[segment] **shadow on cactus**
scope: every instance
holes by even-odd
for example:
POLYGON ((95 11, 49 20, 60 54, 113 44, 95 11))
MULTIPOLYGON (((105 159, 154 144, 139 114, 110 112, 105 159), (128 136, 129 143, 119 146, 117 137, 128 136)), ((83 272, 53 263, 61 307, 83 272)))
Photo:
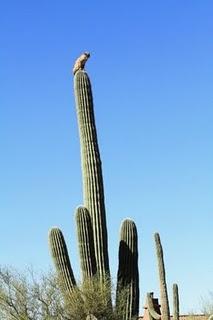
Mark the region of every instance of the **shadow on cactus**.
POLYGON ((112 303, 109 262, 108 253, 108 242, 106 220, 103 179, 100 154, 99 149, 95 121, 91 83, 88 74, 83 69, 85 63, 75 72, 74 81, 74 86, 76 106, 80 139, 81 159, 82 176, 83 184, 83 206, 77 208, 76 219, 79 248, 82 274, 82 284, 77 286, 70 261, 65 241, 61 230, 57 228, 52 228, 49 233, 49 241, 50 249, 57 272, 57 273, 63 284, 62 289, 68 305, 73 310, 77 309, 81 316, 81 320, 92 314, 99 319, 116 319, 129 320, 138 316, 139 308, 139 290, 138 257, 137 230, 134 222, 129 219, 124 220, 121 227, 119 251, 119 263, 117 281, 116 303, 113 311, 112 303), (101 311, 101 315, 97 310, 93 310, 95 302, 101 311))

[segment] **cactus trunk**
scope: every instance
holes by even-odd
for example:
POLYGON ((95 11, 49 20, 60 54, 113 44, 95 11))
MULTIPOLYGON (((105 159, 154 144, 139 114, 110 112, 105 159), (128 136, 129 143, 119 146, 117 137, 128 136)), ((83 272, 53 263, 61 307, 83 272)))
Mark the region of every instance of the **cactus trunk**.
POLYGON ((129 320, 134 317, 138 317, 139 309, 139 284, 138 261, 138 241, 136 225, 132 220, 127 219, 122 222, 120 235, 119 256, 119 263, 117 279, 116 305, 116 308, 119 308, 120 300, 124 298, 126 300, 125 302, 123 318, 125 320, 129 320), (122 296, 124 292, 124 297, 122 296))
POLYGON ((154 237, 155 239, 156 251, 158 266, 159 277, 160 285, 160 294, 161 314, 161 319, 164 320, 170 320, 170 316, 169 305, 166 280, 165 268, 164 263, 163 250, 160 239, 160 235, 157 233, 155 233, 154 237))
POLYGON ((84 205, 88 210, 91 216, 93 229, 95 254, 98 274, 101 278, 105 276, 105 273, 109 274, 108 246, 107 239, 106 219, 104 197, 104 190, 101 163, 95 121, 93 106, 93 100, 90 80, 86 72, 80 70, 75 74, 74 81, 74 86, 78 119, 80 138, 83 185, 84 205))

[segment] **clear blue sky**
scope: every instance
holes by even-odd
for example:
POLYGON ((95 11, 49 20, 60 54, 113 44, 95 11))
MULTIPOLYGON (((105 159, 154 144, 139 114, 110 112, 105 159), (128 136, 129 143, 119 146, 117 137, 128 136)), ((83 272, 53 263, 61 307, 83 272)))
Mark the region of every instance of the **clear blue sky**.
POLYGON ((9 264, 21 269, 31 264, 37 269, 46 270, 51 264, 47 242, 48 228, 57 225, 64 231, 75 273, 79 275, 79 268, 74 217, 75 208, 82 203, 82 194, 78 132, 74 101, 71 69, 75 58, 84 50, 91 51, 91 58, 88 62, 87 69, 93 85, 96 119, 103 165, 112 276, 116 276, 119 226, 123 218, 130 217, 137 223, 139 236, 141 292, 141 307, 146 291, 154 291, 158 296, 158 281, 153 236, 156 231, 160 233, 165 253, 168 288, 176 281, 179 285, 182 312, 199 309, 200 296, 208 295, 208 290, 213 290, 213 141, 213 96, 212 92, 213 80, 213 4, 212 0, 111 1, 39 1, 5 1, 0 7, 0 37, 1 41, 0 60, 0 103, 1 107, 0 124, 0 210, 1 214, 0 233, 0 264, 9 264))

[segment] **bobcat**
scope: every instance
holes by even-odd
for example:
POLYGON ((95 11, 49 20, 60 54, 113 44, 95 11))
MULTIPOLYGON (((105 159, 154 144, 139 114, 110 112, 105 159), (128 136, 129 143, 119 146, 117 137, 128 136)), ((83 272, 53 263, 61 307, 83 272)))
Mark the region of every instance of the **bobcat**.
POLYGON ((86 62, 90 56, 90 53, 88 52, 84 52, 84 53, 80 55, 80 56, 75 62, 73 69, 73 74, 74 74, 79 70, 83 70, 86 62))

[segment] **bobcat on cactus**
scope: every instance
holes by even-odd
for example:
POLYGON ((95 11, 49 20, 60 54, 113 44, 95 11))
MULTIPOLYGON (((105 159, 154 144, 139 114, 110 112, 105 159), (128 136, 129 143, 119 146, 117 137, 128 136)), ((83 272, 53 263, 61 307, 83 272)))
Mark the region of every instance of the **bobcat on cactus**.
POLYGON ((90 53, 88 52, 84 52, 84 53, 79 56, 79 57, 75 62, 73 69, 73 73, 75 76, 75 73, 79 70, 84 70, 84 67, 86 62, 90 56, 90 53))

